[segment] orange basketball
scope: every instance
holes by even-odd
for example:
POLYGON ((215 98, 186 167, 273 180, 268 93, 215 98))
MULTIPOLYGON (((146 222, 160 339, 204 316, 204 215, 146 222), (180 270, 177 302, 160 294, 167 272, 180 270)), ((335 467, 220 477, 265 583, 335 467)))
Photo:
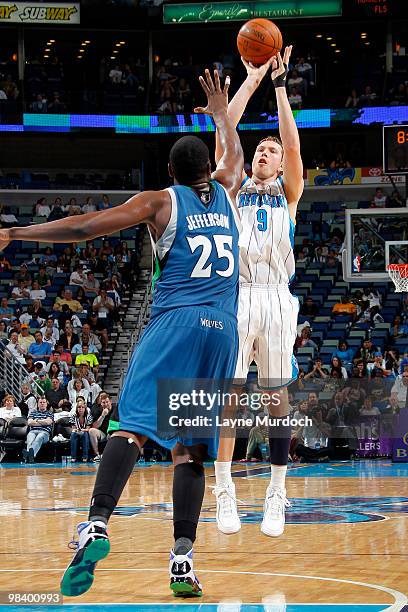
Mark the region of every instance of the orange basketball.
POLYGON ((281 33, 276 24, 269 20, 262 18, 255 18, 245 23, 241 28, 237 37, 237 45, 241 56, 247 61, 257 65, 262 65, 281 50, 283 42, 281 33))

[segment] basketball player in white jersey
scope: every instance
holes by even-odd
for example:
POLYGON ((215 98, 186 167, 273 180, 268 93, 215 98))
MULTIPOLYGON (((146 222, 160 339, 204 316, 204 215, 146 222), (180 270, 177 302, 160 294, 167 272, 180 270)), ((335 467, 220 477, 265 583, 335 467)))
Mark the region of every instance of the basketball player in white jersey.
MULTIPOLYGON (((280 54, 258 69, 243 61, 247 71, 247 78, 229 104, 228 113, 234 124, 238 124, 252 95, 271 66, 277 101, 280 139, 270 136, 261 140, 257 147, 252 163, 252 178, 245 174, 237 202, 243 225, 240 241, 240 287, 238 325, 240 338, 238 362, 235 377, 241 384, 245 383, 251 362, 255 361, 258 367, 258 385, 263 393, 266 389, 271 397, 268 413, 273 417, 284 417, 289 413, 288 404, 287 385, 297 378, 298 371, 296 359, 293 355, 299 303, 289 290, 289 284, 296 272, 293 249, 297 205, 303 191, 303 169, 298 131, 287 96, 285 85, 292 46, 285 48, 283 60, 280 54)), ((278 419, 278 425, 270 429, 269 439, 271 470, 271 480, 267 489, 261 531, 268 536, 279 536, 284 532, 285 508, 290 505, 286 497, 285 483, 291 430, 278 419)), ((224 533, 236 533, 240 528, 234 485, 230 469, 236 437, 230 433, 221 437, 217 460, 215 464, 216 486, 214 490, 217 500, 217 526, 224 533)), ((223 154, 217 137, 216 160, 223 154)))

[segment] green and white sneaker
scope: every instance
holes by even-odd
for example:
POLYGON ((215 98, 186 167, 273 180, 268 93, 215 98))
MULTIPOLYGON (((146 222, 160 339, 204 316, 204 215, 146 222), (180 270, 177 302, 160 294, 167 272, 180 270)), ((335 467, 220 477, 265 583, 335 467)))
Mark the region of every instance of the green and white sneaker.
POLYGON ((202 586, 194 572, 193 567, 193 548, 185 555, 176 555, 172 549, 170 555, 169 569, 170 577, 170 588, 175 596, 182 597, 202 597, 202 586))
POLYGON ((69 547, 77 549, 75 555, 65 571, 60 586, 62 595, 73 597, 81 595, 90 589, 94 580, 94 572, 97 562, 103 559, 109 554, 110 548, 110 544, 106 526, 102 521, 88 521, 78 524, 77 528, 79 539, 70 541, 69 547))

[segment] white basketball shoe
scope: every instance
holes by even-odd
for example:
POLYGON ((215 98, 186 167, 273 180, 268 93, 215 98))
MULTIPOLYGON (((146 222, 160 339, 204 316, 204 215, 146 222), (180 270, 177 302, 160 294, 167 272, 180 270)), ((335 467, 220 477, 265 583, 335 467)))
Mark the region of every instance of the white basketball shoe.
POLYGON ((241 528, 241 524, 237 509, 237 501, 235 491, 235 485, 231 483, 225 486, 217 485, 213 488, 213 493, 216 497, 217 508, 216 511, 216 516, 217 526, 220 531, 225 534, 230 534, 237 533, 241 528))
POLYGON ((286 489, 276 488, 269 485, 266 494, 264 506, 264 514, 261 526, 261 530, 265 535, 273 537, 278 537, 283 534, 285 525, 285 509, 291 505, 286 496, 286 489))

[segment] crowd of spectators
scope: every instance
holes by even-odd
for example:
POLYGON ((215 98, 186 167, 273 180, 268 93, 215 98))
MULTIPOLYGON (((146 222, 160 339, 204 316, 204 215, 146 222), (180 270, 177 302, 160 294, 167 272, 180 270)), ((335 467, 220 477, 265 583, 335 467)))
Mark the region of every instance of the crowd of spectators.
MULTIPOLYGON (((70 419, 74 431, 71 439, 73 459, 75 460, 79 441, 83 444, 83 461, 92 455, 99 461, 98 444, 105 439, 112 409, 111 400, 103 390, 103 379, 100 369, 100 360, 108 346, 109 337, 114 325, 121 329, 120 308, 123 294, 133 283, 136 253, 125 242, 117 240, 102 240, 98 248, 91 240, 83 246, 73 244, 55 252, 49 246, 17 267, 12 265, 3 253, 0 259, 0 270, 9 274, 8 295, 0 299, 0 341, 2 345, 3 362, 14 359, 24 366, 26 373, 19 398, 7 395, 3 398, 0 417, 8 422, 15 417, 23 417, 28 420, 29 431, 23 457, 28 461, 33 461, 40 448, 51 439, 54 423, 64 417, 70 419), (55 283, 62 278, 67 284, 55 283)), ((33 214, 51 219, 53 215, 81 214, 85 206, 90 210, 110 207, 109 196, 103 196, 101 202, 94 204, 89 197, 83 207, 72 201, 63 206, 60 197, 49 207, 45 198, 40 198, 33 208, 33 214)))

